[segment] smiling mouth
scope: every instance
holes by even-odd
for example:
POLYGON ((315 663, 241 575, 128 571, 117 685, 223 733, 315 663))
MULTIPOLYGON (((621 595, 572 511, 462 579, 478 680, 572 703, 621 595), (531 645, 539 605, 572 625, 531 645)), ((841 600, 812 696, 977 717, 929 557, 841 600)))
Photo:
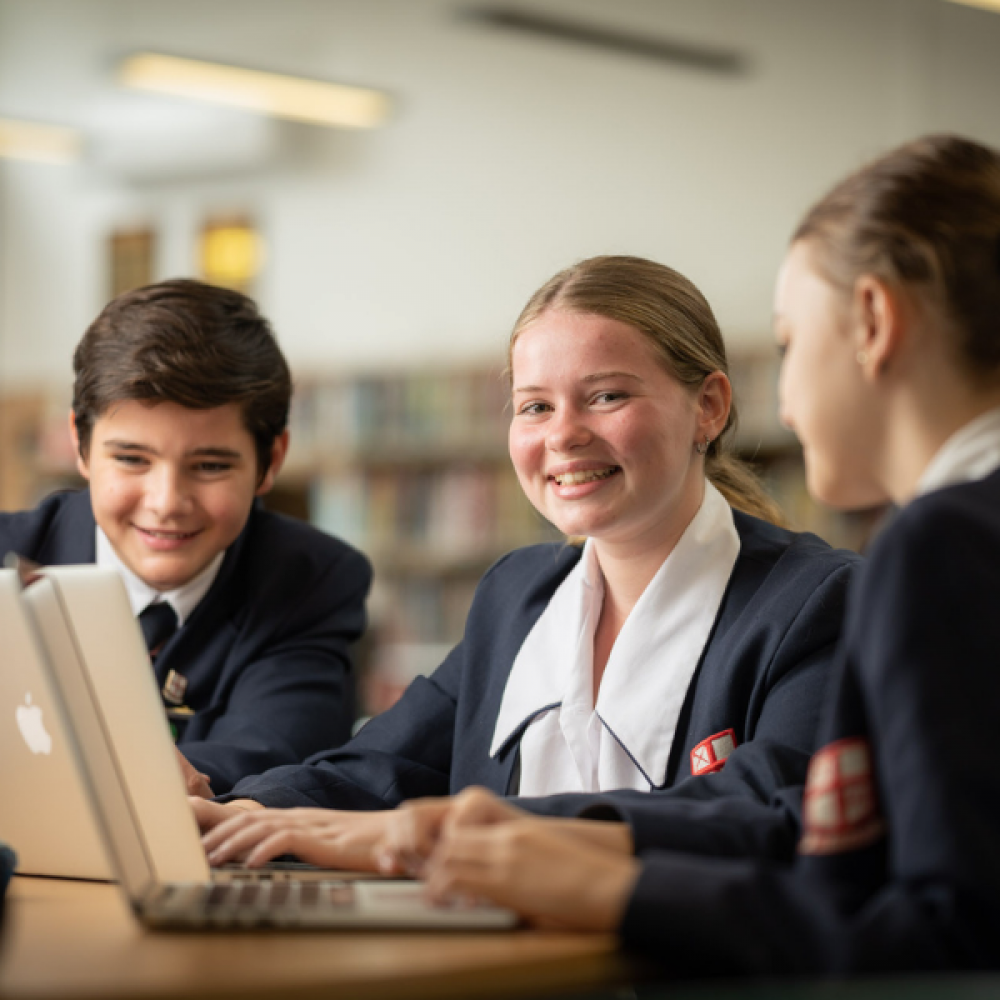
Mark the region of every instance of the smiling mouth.
POLYGON ((561 486, 579 485, 608 478, 621 471, 621 466, 610 466, 603 469, 582 470, 548 477, 561 486))
POLYGON ((151 538, 167 541, 183 541, 194 537, 200 533, 200 529, 188 532, 165 530, 150 529, 139 526, 135 526, 140 533, 151 538))

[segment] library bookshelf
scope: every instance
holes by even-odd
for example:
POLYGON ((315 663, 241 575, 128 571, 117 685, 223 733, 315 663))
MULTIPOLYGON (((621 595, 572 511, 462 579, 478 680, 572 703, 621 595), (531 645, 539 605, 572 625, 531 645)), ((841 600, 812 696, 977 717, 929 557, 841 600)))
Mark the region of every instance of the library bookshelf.
POLYGON ((355 545, 371 558, 376 576, 370 603, 372 626, 361 686, 361 712, 368 715, 388 707, 416 674, 430 672, 460 637, 478 579, 494 561, 512 548, 560 537, 525 499, 507 456, 507 387, 499 366, 483 366, 458 370, 410 371, 298 383, 291 421, 292 450, 280 486, 305 498, 311 522, 355 545))
MULTIPOLYGON (((495 560, 513 548, 562 537, 527 503, 507 457, 508 389, 499 363, 452 369, 383 371, 326 377, 300 372, 290 417, 291 447, 286 465, 265 502, 269 508, 300 517, 354 544, 371 558, 375 574, 369 607, 371 627, 359 650, 359 712, 365 716, 386 709, 417 673, 429 673, 459 639, 478 579, 495 560)), ((862 548, 875 516, 845 516, 822 510, 808 498, 799 446, 777 420, 777 360, 772 351, 733 354, 732 373, 740 415, 736 450, 756 465, 793 527, 815 531, 834 545, 862 548)), ((58 393, 39 391, 0 398, 0 509, 27 508, 52 489, 80 484, 66 428, 67 399, 58 393)))

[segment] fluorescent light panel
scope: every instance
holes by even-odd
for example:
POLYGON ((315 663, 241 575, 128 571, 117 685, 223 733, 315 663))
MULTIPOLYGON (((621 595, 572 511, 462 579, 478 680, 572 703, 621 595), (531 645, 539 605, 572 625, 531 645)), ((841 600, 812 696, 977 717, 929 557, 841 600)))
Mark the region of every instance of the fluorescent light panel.
POLYGON ((1000 13, 1000 0, 950 0, 950 2, 961 4, 967 6, 976 7, 1000 13))
POLYGON ((152 53, 139 53, 125 60, 119 68, 119 82, 128 87, 235 107, 275 117, 332 127, 355 128, 373 128, 383 123, 389 114, 390 104, 387 95, 376 90, 313 80, 152 53))
POLYGON ((81 142, 79 133, 71 129, 26 121, 0 118, 0 158, 6 158, 58 164, 72 163, 79 155, 81 142))

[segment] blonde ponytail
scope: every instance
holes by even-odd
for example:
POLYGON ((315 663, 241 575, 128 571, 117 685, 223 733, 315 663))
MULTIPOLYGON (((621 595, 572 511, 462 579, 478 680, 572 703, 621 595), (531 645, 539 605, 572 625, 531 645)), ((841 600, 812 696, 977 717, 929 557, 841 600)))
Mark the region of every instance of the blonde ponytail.
POLYGON ((749 464, 732 454, 726 452, 706 460, 706 476, 720 492, 733 508, 781 527, 787 527, 787 521, 779 505, 766 491, 759 477, 749 464))

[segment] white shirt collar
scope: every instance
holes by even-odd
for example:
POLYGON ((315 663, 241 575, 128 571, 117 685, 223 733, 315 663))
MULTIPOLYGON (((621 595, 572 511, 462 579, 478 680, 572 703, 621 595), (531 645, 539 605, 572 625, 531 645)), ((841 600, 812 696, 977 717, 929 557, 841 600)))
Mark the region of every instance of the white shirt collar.
POLYGON ((494 757, 530 718, 521 745, 521 794, 542 794, 578 790, 591 791, 622 787, 649 788, 663 783, 682 704, 712 628, 741 546, 730 508, 716 488, 707 482, 701 508, 636 604, 617 638, 606 667, 595 707, 593 703, 593 639, 603 599, 603 580, 591 541, 586 544, 580 560, 559 587, 521 647, 508 678, 491 745, 494 757))
POLYGON ((981 415, 965 425, 948 438, 935 455, 924 471, 918 483, 917 494, 922 494, 951 485, 983 479, 1000 466, 1000 407, 981 415))
POLYGON ((121 560, 103 530, 97 525, 96 532, 96 565, 116 569, 125 583, 133 613, 137 616, 150 605, 158 601, 169 603, 178 616, 178 629, 185 623, 210 588, 220 569, 225 553, 221 552, 194 578, 183 586, 167 592, 159 592, 140 578, 121 560))

